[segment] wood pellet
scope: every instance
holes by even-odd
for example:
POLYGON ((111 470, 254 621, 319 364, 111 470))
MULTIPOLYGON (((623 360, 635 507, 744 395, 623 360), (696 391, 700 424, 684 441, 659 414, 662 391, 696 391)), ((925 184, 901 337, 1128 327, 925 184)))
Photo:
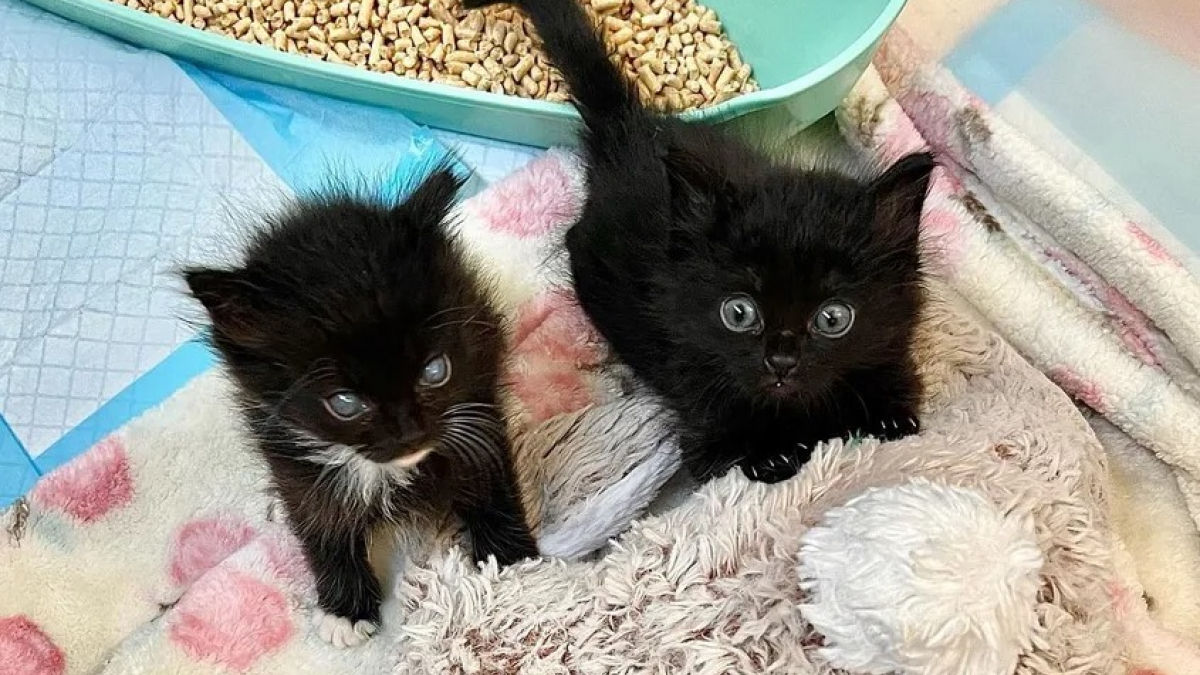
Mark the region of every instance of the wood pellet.
MULTIPOLYGON (((530 22, 517 10, 508 6, 469 12, 453 0, 111 0, 128 7, 234 39, 316 59, 431 82, 437 82, 501 94, 554 101, 567 101, 568 91, 560 76, 546 61, 530 22)), ((757 89, 751 69, 725 35, 716 12, 690 0, 581 0, 599 23, 614 59, 650 106, 673 111, 702 108, 757 89)))

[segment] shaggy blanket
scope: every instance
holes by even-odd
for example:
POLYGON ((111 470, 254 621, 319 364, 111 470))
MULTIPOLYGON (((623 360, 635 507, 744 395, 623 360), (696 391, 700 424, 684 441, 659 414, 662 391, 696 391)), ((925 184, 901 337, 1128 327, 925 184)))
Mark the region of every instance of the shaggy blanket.
POLYGON ((1110 492, 1123 582, 1112 589, 1133 663, 1166 674, 1200 673, 1200 455, 1195 442, 1200 432, 1200 282, 1171 246, 1152 235, 1162 226, 1131 219, 992 112, 939 65, 931 63, 901 30, 892 30, 870 70, 838 112, 844 137, 865 155, 888 162, 910 151, 932 147, 942 167, 927 202, 923 225, 938 272, 1018 350, 1080 404, 1101 439, 1112 465, 1110 492))
MULTIPOLYGON (((1030 648, 1021 658, 1023 672, 1117 672, 1120 656, 1108 591, 1114 573, 1101 496, 1104 475, 1098 443, 1067 398, 995 336, 940 300, 926 319, 921 359, 930 388, 922 435, 898 442, 824 445, 798 478, 775 486, 752 484, 734 471, 659 514, 644 518, 598 559, 529 561, 504 571, 475 568, 456 546, 453 523, 400 529, 389 572, 394 590, 381 634, 360 650, 338 651, 321 643, 306 620, 312 604, 311 579, 267 489, 265 476, 229 403, 229 385, 219 371, 202 377, 165 404, 45 480, 5 518, 12 537, 0 551, 2 632, 0 663, 29 662, 28 673, 385 672, 411 673, 825 672, 816 636, 798 611, 805 598, 796 575, 802 535, 829 509, 866 490, 922 477, 979 491, 1006 514, 1030 520, 1045 559, 1030 648)), ((483 264, 494 271, 512 318, 514 421, 524 431, 517 454, 546 553, 579 558, 617 532, 646 504, 678 463, 658 407, 626 385, 562 284, 559 238, 578 207, 579 174, 570 156, 553 152, 460 209, 462 233, 483 264)))
MULTIPOLYGON (((388 588, 381 633, 362 648, 341 652, 320 642, 308 620, 313 601, 311 580, 229 401, 229 385, 219 371, 202 376, 167 402, 42 481, 29 496, 0 516, 9 535, 0 548, 0 663, 24 675, 72 673, 623 673, 830 673, 823 637, 803 617, 810 595, 800 584, 801 541, 828 513, 869 489, 922 479, 972 490, 1028 532, 1042 553, 1039 588, 1016 669, 1020 673, 1122 673, 1130 651, 1186 666, 1189 653, 1146 614, 1134 564, 1108 526, 1107 477, 1101 444, 1067 396, 947 293, 939 292, 922 326, 921 361, 929 392, 921 435, 884 445, 870 439, 824 444, 797 478, 777 485, 751 484, 736 471, 643 514, 678 464, 662 411, 632 386, 574 304, 562 263, 561 235, 580 207, 581 175, 569 154, 551 153, 460 208, 461 233, 482 267, 494 274, 512 327, 511 412, 519 436, 518 463, 545 557, 503 570, 474 566, 458 547, 453 522, 409 526, 377 541, 388 588)), ((1019 249, 969 181, 1009 187, 1003 203, 1013 209, 1014 195, 1058 211, 1075 202, 1046 191, 1043 173, 1023 183, 1006 183, 958 166, 939 173, 923 224, 939 272, 1040 367, 1066 367, 1056 378, 1087 401, 1093 355, 1127 356, 1112 346, 1126 333, 1087 333, 1103 312, 1070 314, 1068 295, 1019 249), (1017 330, 1065 311, 1054 330, 1017 330), (1048 353, 1051 332, 1070 341, 1048 353), (1044 300, 1048 292, 1064 296, 1061 306, 1044 300)), ((915 75, 925 71, 885 50, 879 62, 884 79, 869 75, 841 111, 848 139, 873 156, 886 159, 926 143, 916 126, 920 107, 903 107, 915 75)), ((1090 400, 1131 436, 1167 457, 1183 458, 1182 447, 1132 396, 1108 395, 1090 400)), ((1006 139, 980 105, 942 92, 945 106, 970 106, 971 114, 948 113, 928 141, 952 146, 964 126, 1006 139)), ((1141 264, 1155 249, 1124 227, 1144 248, 1096 259, 1124 261, 1127 274, 1168 273, 1141 264)), ((1009 156, 1006 170, 1029 167, 1009 156)), ((1047 160, 1028 170, 1053 171, 1047 160)))

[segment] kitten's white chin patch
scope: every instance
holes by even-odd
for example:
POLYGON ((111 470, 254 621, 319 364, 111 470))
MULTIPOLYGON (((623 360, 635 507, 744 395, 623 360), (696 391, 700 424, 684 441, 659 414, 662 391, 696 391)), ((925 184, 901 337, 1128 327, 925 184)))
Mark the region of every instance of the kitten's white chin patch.
POLYGON ((408 469, 416 466, 432 452, 432 448, 426 448, 419 451, 394 460, 389 463, 396 467, 408 469))
POLYGON ((360 646, 378 631, 378 625, 372 622, 363 620, 355 622, 347 618, 336 616, 317 608, 313 615, 313 623, 320 638, 325 642, 337 648, 348 648, 360 646))

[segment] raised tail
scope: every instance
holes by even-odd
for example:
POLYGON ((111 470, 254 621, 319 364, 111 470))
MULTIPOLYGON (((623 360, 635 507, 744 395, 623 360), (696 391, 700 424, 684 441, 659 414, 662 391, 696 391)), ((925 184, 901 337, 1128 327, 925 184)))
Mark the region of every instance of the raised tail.
POLYGON ((644 110, 639 103, 631 84, 610 60, 602 39, 578 0, 463 0, 464 7, 475 9, 498 4, 512 4, 528 14, 544 44, 544 50, 549 59, 563 75, 578 109, 593 133, 615 120, 641 114, 644 110))

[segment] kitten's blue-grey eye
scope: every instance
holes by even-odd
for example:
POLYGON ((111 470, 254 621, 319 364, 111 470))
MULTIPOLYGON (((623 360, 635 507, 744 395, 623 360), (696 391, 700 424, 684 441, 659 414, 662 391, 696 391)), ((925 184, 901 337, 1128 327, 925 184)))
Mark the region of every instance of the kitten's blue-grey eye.
POLYGON ((811 324, 814 332, 821 336, 828 338, 839 338, 845 336, 850 330, 854 322, 855 314, 853 307, 848 303, 837 300, 830 300, 823 304, 813 316, 811 324))
POLYGON ((434 388, 442 386, 450 380, 452 369, 449 357, 444 354, 439 354, 428 361, 424 366, 420 380, 420 384, 426 387, 434 388))
POLYGON ((365 401, 355 393, 348 391, 340 391, 326 398, 324 402, 326 409, 335 417, 343 421, 354 420, 367 412, 370 408, 365 401))
POLYGON ((725 299, 722 304, 720 310, 721 319, 726 328, 737 333, 758 332, 762 327, 762 319, 757 304, 749 295, 739 294, 725 299))

